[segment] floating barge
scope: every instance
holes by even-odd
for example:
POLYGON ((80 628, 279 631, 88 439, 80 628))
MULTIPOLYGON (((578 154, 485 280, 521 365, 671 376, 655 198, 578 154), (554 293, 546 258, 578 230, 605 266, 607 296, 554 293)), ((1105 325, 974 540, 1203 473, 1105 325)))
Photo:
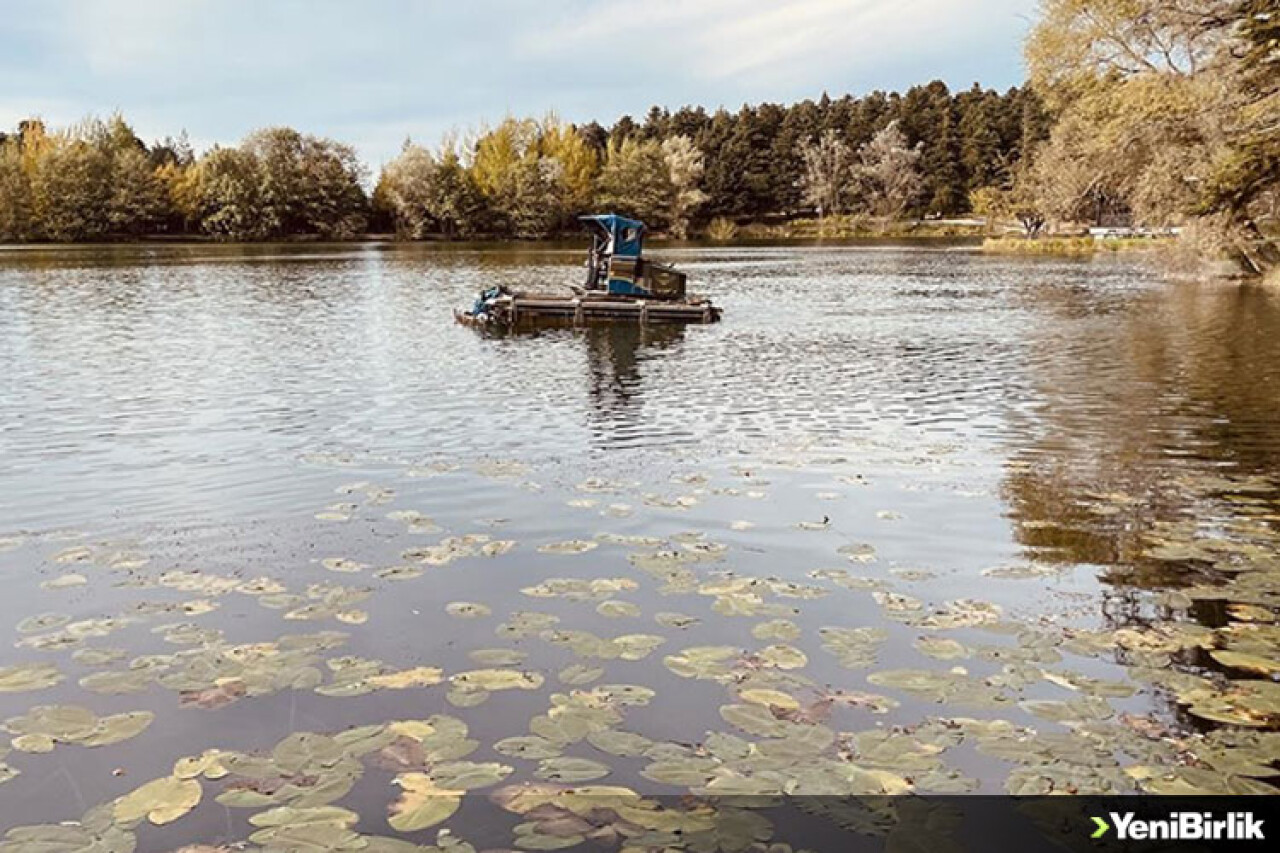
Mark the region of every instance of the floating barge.
POLYGON ((508 293, 489 300, 481 313, 455 310, 455 320, 466 325, 514 327, 524 321, 553 320, 581 325, 594 321, 626 321, 642 323, 667 323, 708 324, 720 321, 721 311, 707 299, 686 299, 678 301, 654 301, 630 298, 612 298, 606 295, 585 294, 581 296, 567 296, 551 294, 508 293))
POLYGON ((511 328, 524 323, 533 324, 543 320, 580 325, 595 321, 620 321, 644 324, 658 323, 708 324, 720 321, 721 311, 707 299, 686 294, 687 276, 670 266, 642 258, 644 223, 612 214, 581 217, 593 227, 593 240, 587 263, 587 281, 570 295, 553 293, 515 292, 501 286, 483 291, 470 311, 454 310, 455 319, 464 325, 511 328))

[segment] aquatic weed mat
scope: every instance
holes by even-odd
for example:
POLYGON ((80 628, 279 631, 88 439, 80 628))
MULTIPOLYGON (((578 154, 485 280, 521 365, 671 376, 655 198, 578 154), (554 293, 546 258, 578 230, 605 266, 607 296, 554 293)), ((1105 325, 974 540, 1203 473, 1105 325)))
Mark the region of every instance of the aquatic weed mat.
MULTIPOLYGON (((1097 618, 1101 569, 1058 560, 966 554, 937 533, 929 512, 942 499, 956 524, 987 513, 989 495, 919 476, 912 491, 883 488, 874 465, 853 472, 841 459, 774 459, 770 464, 675 470, 666 480, 593 477, 556 480, 517 460, 342 466, 307 512, 243 528, 204 525, 96 536, 70 531, 6 535, 0 560, 32 569, 16 581, 32 588, 4 604, 15 638, 0 667, 2 851, 166 850, 199 843, 268 850, 543 849, 602 843, 630 849, 752 850, 822 849, 835 825, 841 845, 912 844, 900 826, 963 829, 945 816, 902 818, 950 793, 1073 794, 1274 794, 1280 743, 1274 673, 1276 608, 1267 503, 1244 503, 1230 532, 1191 523, 1155 525, 1112 584, 1136 608, 1130 618, 1097 618), (1181 586, 1142 580, 1179 572, 1181 586)), ((1268 483, 1195 481, 1201 501, 1267 495, 1268 483)), ((1109 525, 1135 510, 1131 496, 1109 492, 1094 504, 1109 525)))
POLYGON ((199 774, 183 778, 176 775, 155 781, 125 797, 86 812, 78 821, 10 829, 0 844, 3 851, 123 853, 180 849, 184 853, 231 853, 235 851, 380 851, 384 853, 474 853, 481 851, 565 849, 657 853, 839 853, 849 851, 925 851, 932 853, 1082 851, 1271 849, 1280 809, 1275 798, 1250 797, 766 796, 642 796, 628 789, 599 785, 520 784, 498 787, 486 795, 447 790, 409 779, 389 812, 395 836, 380 834, 376 822, 339 806, 284 806, 238 810, 241 814, 207 825, 208 836, 193 845, 169 825, 191 808, 210 779, 199 774))

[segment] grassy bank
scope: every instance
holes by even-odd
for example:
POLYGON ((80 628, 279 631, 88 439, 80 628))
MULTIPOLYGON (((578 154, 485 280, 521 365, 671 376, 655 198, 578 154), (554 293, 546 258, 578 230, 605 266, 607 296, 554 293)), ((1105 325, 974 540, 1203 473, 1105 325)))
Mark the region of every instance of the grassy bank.
POLYGON ((996 254, 1049 255, 1088 255, 1107 252, 1149 251, 1169 245, 1173 238, 1118 238, 1098 240, 1088 236, 1078 237, 1044 237, 1032 239, 1021 237, 996 237, 984 239, 982 251, 996 254))
POLYGON ((748 240, 802 240, 877 239, 914 239, 960 237, 979 238, 983 233, 983 225, 962 221, 887 221, 855 216, 831 216, 822 219, 808 218, 777 222, 754 222, 738 225, 723 219, 714 220, 706 229, 705 237, 713 241, 748 240))

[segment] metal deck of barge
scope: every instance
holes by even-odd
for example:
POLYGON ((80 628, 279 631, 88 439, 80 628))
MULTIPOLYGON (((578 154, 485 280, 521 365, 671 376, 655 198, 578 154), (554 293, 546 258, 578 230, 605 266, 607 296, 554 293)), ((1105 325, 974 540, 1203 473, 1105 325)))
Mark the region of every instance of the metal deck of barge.
POLYGON ((604 295, 593 295, 570 297, 551 294, 515 294, 499 298, 490 304, 487 320, 479 320, 468 312, 454 311, 459 322, 475 325, 515 326, 523 320, 558 319, 580 324, 596 320, 629 320, 641 323, 664 323, 709 324, 720 320, 720 310, 705 299, 673 301, 614 298, 604 295))

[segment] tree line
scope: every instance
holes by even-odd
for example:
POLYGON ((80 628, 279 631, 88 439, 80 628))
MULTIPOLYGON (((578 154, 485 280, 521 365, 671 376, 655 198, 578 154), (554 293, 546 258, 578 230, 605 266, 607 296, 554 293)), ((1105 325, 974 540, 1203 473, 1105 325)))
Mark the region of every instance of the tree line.
POLYGON ((434 151, 412 142, 383 170, 371 202, 381 223, 411 237, 434 231, 452 235, 490 233, 532 237, 555 233, 587 209, 606 209, 637 216, 658 229, 683 237, 717 217, 745 221, 818 214, 862 213, 880 217, 961 215, 969 212, 974 191, 1001 183, 1026 150, 1047 138, 1051 122, 1039 98, 1027 88, 1000 93, 977 86, 955 94, 937 81, 908 91, 802 101, 797 104, 745 106, 736 112, 685 107, 674 112, 654 106, 640 122, 626 115, 608 129, 595 122, 573 127, 552 116, 541 120, 509 118, 463 142, 453 138, 434 151))
POLYGON ((83 241, 162 234, 200 234, 234 240, 268 240, 304 235, 338 239, 356 236, 366 230, 368 201, 362 185, 366 172, 351 147, 281 127, 252 132, 237 148, 216 146, 197 158, 184 137, 146 145, 119 114, 106 121, 89 118, 70 128, 51 130, 38 120, 23 121, 12 135, 0 134, 0 239, 11 241, 83 241))
POLYGON ((973 214, 1021 224, 1029 237, 1065 224, 1179 225, 1200 252, 1230 254, 1249 272, 1263 272, 1280 264, 1275 238, 1280 211, 1280 13, 1272 0, 1041 0, 1041 15, 1026 44, 1029 85, 1001 93, 977 86, 954 93, 937 81, 907 91, 746 106, 736 111, 654 107, 640 121, 626 115, 611 126, 515 117, 431 148, 409 141, 373 182, 350 146, 280 127, 256 131, 235 147, 216 146, 197 157, 182 137, 146 145, 120 116, 52 131, 35 119, 0 137, 0 240, 86 240, 154 234, 205 235, 221 239, 344 238, 372 230, 417 239, 435 235, 537 238, 564 232, 584 211, 607 210, 631 214, 676 237, 699 233, 719 219, 740 222, 851 214, 883 220, 973 214))
POLYGON ((256 130, 237 146, 216 146, 197 156, 183 136, 145 144, 121 115, 54 130, 33 119, 0 136, 0 240, 80 241, 164 234, 243 240, 350 237, 372 229, 412 238, 486 236, 536 238, 571 229, 577 214, 606 209, 637 216, 661 231, 685 237, 718 216, 740 221, 857 212, 880 216, 966 214, 975 190, 999 183, 1029 146, 1047 137, 1049 121, 1038 97, 1028 89, 951 91, 936 82, 906 92, 808 100, 788 106, 763 104, 732 111, 686 107, 673 112, 655 106, 640 122, 626 115, 611 126, 515 117, 431 149, 410 141, 381 171, 371 193, 366 193, 369 173, 348 145, 285 128, 256 130))

